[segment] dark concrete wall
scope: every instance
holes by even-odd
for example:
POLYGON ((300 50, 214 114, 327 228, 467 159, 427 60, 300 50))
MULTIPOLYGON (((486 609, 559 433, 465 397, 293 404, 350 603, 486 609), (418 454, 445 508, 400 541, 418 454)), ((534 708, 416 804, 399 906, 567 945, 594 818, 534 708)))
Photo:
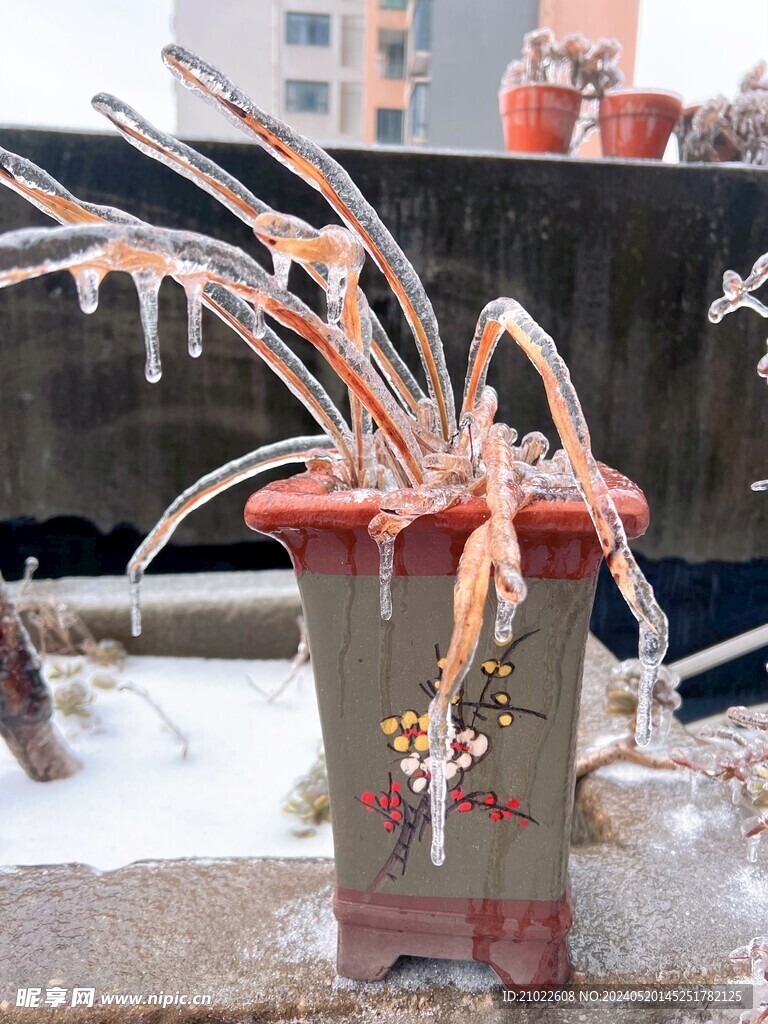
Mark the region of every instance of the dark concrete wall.
MULTIPOLYGON (((504 294, 517 297, 555 338, 567 360, 587 413, 596 454, 636 479, 650 497, 654 523, 639 548, 649 556, 732 561, 768 556, 768 500, 749 491, 750 480, 768 476, 768 394, 753 369, 764 348, 764 324, 744 311, 714 327, 705 317, 726 266, 745 272, 768 245, 768 174, 743 167, 649 165, 351 150, 337 153, 381 214, 422 276, 441 323, 455 385, 461 387, 466 354, 477 315, 488 300, 504 294)), ((145 383, 136 297, 125 274, 106 279, 98 312, 89 318, 80 314, 69 275, 57 274, 0 292, 0 522, 25 514, 43 520, 60 513, 89 517, 105 530, 123 521, 145 531, 175 494, 209 469, 264 442, 313 430, 308 416, 234 337, 206 315, 203 359, 188 360, 183 294, 169 282, 161 289, 161 331, 165 374, 158 386, 145 383)), ((157 224, 200 230, 259 252, 245 228, 191 185, 109 136, 0 131, 0 144, 41 164, 82 198, 121 206, 157 224)), ((320 196, 255 148, 231 143, 200 146, 272 205, 320 224, 333 219, 320 196)), ((502 417, 520 430, 552 430, 540 381, 511 343, 501 344, 489 379, 500 391, 502 417)), ((181 542, 204 544, 248 539, 241 512, 248 484, 193 515, 178 536, 181 542)), ((413 348, 397 307, 380 276, 368 267, 365 283, 373 304, 413 365, 413 348)), ((0 229, 44 223, 43 216, 4 189, 0 194, 0 229)), ((340 402, 340 390, 306 344, 296 345, 340 402)))
POLYGON ((432 146, 468 149, 503 150, 504 146, 497 97, 503 73, 508 63, 519 56, 524 35, 538 26, 539 0, 486 0, 469 4, 464 0, 438 0, 432 4, 432 51, 429 93, 429 141, 432 146))

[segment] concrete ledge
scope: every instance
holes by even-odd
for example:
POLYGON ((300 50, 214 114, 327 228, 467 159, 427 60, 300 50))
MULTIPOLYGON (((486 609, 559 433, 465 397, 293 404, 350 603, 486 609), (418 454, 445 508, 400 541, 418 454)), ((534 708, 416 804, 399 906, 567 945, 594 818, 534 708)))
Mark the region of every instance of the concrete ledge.
MULTIPOLYGON (((142 862, 102 875, 80 864, 0 870, 0 905, 4 913, 0 936, 0 1021, 40 1024, 61 1018, 73 1024, 173 1022, 336 1021, 415 1021, 426 1016, 450 1024, 472 1020, 507 1022, 509 1011, 495 1007, 493 991, 497 981, 485 965, 402 958, 382 983, 357 983, 336 977, 334 965, 336 930, 332 912, 333 866, 329 860, 259 860, 142 862), (15 1009, 17 988, 95 988, 94 1008, 15 1009), (210 1005, 122 1006, 101 1004, 102 996, 159 995, 210 996, 210 1005)), ((757 864, 749 865, 738 827, 739 816, 723 786, 707 784, 693 801, 687 773, 614 764, 581 784, 576 802, 594 837, 597 823, 607 824, 605 839, 572 848, 570 866, 575 906, 571 950, 578 981, 589 984, 704 983, 734 979, 738 970, 728 962, 728 952, 763 931, 768 914, 768 881, 763 850, 757 864)), ((588 643, 579 744, 583 751, 618 727, 601 710, 604 685, 615 660, 593 637, 588 643)), ((591 1009, 583 1015, 558 1007, 515 1009, 515 1019, 547 1024, 578 1019, 593 1024, 616 1019, 614 1012, 591 1009)), ((625 1024, 707 1020, 711 1014, 635 1009, 620 1014, 625 1024)))
MULTIPOLYGON (((261 659, 290 657, 295 653, 299 638, 297 619, 301 612, 299 593, 293 573, 287 569, 256 572, 218 572, 191 574, 147 575, 142 584, 142 636, 134 639, 130 634, 130 609, 128 584, 125 577, 78 577, 36 581, 31 584, 31 594, 41 598, 47 594, 64 603, 80 616, 97 639, 119 640, 130 653, 189 657, 261 659)), ((19 584, 11 584, 11 594, 18 593, 19 584)))

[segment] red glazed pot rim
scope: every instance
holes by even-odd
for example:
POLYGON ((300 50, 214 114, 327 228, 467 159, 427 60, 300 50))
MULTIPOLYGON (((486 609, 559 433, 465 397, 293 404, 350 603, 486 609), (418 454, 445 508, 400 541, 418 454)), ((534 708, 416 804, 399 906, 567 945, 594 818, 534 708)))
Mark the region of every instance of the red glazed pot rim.
MULTIPOLYGON (((511 97, 516 95, 522 97, 523 93, 533 91, 541 96, 544 91, 550 93, 553 100, 555 97, 566 100, 565 106, 570 110, 576 100, 580 105, 582 98, 581 91, 576 87, 568 85, 544 83, 529 83, 509 86, 500 90, 498 94, 502 113, 509 109, 511 104, 511 97)), ((531 104, 522 103, 519 108, 523 109, 531 104)), ((538 101, 537 106, 542 105, 538 101)), ((518 109, 516 106, 510 109, 518 109)))
MULTIPOLYGON (((309 476, 303 475, 274 482, 251 495, 246 505, 245 520, 250 528, 263 533, 285 530, 350 530, 366 528, 380 508, 381 493, 369 490, 327 492, 323 485, 309 476)), ((595 528, 583 501, 550 501, 540 500, 524 508, 515 518, 516 531, 521 539, 530 535, 596 537, 595 528)), ((622 474, 599 463, 602 474, 609 488, 628 538, 637 538, 645 532, 649 523, 649 510, 643 491, 622 474)), ((447 510, 436 515, 424 516, 418 521, 424 524, 431 520, 444 531, 469 532, 490 517, 485 498, 468 496, 447 510)))
POLYGON ((625 96, 643 96, 664 97, 679 101, 682 107, 684 101, 682 95, 674 91, 654 88, 629 87, 625 88, 606 90, 602 99, 625 96))

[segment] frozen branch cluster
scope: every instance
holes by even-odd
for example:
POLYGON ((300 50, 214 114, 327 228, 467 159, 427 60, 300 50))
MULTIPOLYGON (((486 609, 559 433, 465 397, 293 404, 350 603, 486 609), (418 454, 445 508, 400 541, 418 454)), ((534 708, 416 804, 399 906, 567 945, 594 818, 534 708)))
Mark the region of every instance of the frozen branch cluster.
POLYGON ((733 99, 718 94, 696 109, 690 117, 682 119, 677 128, 681 161, 689 162, 739 161, 763 166, 768 164, 768 65, 762 60, 745 74, 733 99))

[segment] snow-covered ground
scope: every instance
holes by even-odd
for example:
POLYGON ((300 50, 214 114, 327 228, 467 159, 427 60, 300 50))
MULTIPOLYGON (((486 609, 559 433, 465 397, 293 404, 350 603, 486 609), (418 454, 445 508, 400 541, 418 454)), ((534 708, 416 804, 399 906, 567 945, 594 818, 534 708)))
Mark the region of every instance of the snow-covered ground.
POLYGON ((22 865, 79 862, 107 871, 136 860, 190 857, 332 856, 331 826, 325 823, 312 838, 296 838, 291 831, 302 823, 281 809, 284 797, 313 762, 321 742, 311 669, 305 666, 283 695, 270 703, 248 683, 247 676, 271 693, 288 674, 289 662, 130 657, 119 677, 144 687, 189 740, 188 758, 182 761, 179 742, 144 701, 133 694, 101 689, 90 708, 95 722, 82 728, 73 716, 55 718, 83 767, 69 780, 42 784, 29 781, 0 740, 0 865, 22 865))

